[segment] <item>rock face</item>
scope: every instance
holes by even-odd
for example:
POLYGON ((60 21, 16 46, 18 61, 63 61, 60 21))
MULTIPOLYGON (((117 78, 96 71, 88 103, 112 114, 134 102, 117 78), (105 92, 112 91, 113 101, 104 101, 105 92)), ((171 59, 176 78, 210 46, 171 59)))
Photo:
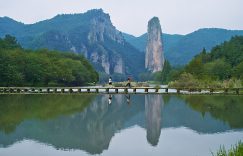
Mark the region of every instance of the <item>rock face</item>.
POLYGON ((88 35, 88 39, 90 42, 91 43, 100 42, 104 42, 106 37, 112 40, 122 44, 124 43, 124 39, 121 32, 117 30, 116 29, 112 24, 110 17, 108 14, 104 13, 102 9, 98 9, 98 10, 89 11, 97 15, 90 19, 90 29, 88 35))
POLYGON ((52 50, 57 50, 82 54, 90 61, 97 71, 104 75, 108 74, 118 76, 130 75, 135 78, 138 77, 139 73, 144 72, 144 54, 126 42, 121 32, 117 30, 111 21, 109 14, 104 13, 102 9, 94 9, 84 13, 74 14, 66 14, 58 15, 51 19, 38 22, 34 24, 26 24, 20 23, 8 18, 0 18, 0 38, 7 34, 15 36, 21 45, 25 48, 35 49, 44 48, 52 50))
POLYGON ((146 49, 145 60, 145 67, 148 71, 153 72, 155 72, 163 70, 164 62, 165 61, 164 57, 163 46, 161 38, 162 32, 159 19, 157 17, 153 17, 148 23, 148 36, 146 49))
POLYGON ((83 47, 82 51, 85 51, 85 49, 89 49, 86 53, 86 57, 94 63, 98 65, 98 64, 101 65, 105 73, 110 74, 116 73, 123 74, 124 74, 125 70, 124 62, 120 54, 115 54, 104 47, 104 43, 108 40, 120 44, 124 44, 125 41, 120 31, 116 30, 116 29, 112 24, 110 17, 108 14, 104 13, 102 9, 97 9, 99 10, 93 10, 86 13, 96 14, 89 20, 89 29, 87 37, 87 41, 88 45, 83 45, 83 47), (95 47, 95 49, 91 48, 88 47, 95 47))

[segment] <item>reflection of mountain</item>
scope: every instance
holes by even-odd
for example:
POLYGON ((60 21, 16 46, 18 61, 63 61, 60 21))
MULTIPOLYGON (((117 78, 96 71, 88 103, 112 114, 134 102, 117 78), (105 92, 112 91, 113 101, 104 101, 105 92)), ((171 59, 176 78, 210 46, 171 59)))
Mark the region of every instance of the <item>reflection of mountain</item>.
POLYGON ((164 103, 163 99, 161 95, 145 95, 145 107, 146 123, 147 135, 147 139, 150 144, 154 146, 158 144, 160 134, 161 130, 161 114, 162 108, 164 104, 164 103))
POLYGON ((7 133, 14 131, 16 127, 22 122, 26 120, 35 119, 45 120, 57 117, 61 115, 69 115, 78 112, 82 111, 91 101, 94 96, 90 95, 81 96, 79 95, 72 95, 68 96, 64 95, 43 95, 29 95, 0 95, 0 129, 7 133))
MULTIPOLYGON (((172 95, 165 105, 161 95, 131 95, 130 100, 130 105, 127 104, 126 97, 123 95, 112 95, 112 105, 108 105, 108 95, 99 95, 90 104, 90 100, 84 101, 86 96, 75 96, 75 98, 71 98, 65 94, 66 99, 61 97, 60 97, 63 101, 60 106, 62 111, 56 112, 49 120, 48 118, 49 114, 45 112, 50 109, 54 110, 55 106, 59 109, 57 104, 48 109, 42 107, 48 107, 48 105, 44 105, 45 101, 50 105, 53 103, 57 103, 58 98, 37 98, 31 96, 32 100, 19 100, 14 97, 10 98, 2 98, 5 96, 0 96, 0 120, 2 133, 0 130, 0 144, 5 147, 14 143, 19 140, 28 139, 35 140, 52 145, 57 148, 66 149, 80 149, 88 152, 94 154, 102 153, 106 149, 107 149, 112 138, 118 131, 125 129, 131 126, 138 125, 147 129, 147 138, 149 143, 153 145, 157 145, 161 128, 172 127, 187 127, 201 133, 210 133, 223 132, 231 129, 229 125, 223 121, 214 119, 209 113, 203 113, 195 111, 188 106, 183 99, 172 95), (22 118, 17 119, 18 111, 15 110, 16 115, 14 119, 9 120, 13 114, 10 110, 15 111, 13 109, 21 109, 22 118), (6 124, 1 123, 8 123, 17 128, 16 129, 7 133, 5 133, 6 124), (43 99, 41 106, 37 107, 37 100, 43 99), (18 103, 12 101, 19 101, 23 107, 17 107, 18 103), (65 109, 72 111, 64 111, 65 109), (42 119, 45 115, 45 120, 42 119), (14 122, 15 119, 19 122, 14 122), (86 108, 83 107, 85 104, 86 108)), ((240 97, 231 97, 227 97, 234 99, 240 97)), ((243 124, 239 125, 241 129, 243 124)), ((167 95, 164 99, 168 99, 167 95)))
POLYGON ((231 127, 236 128, 243 128, 243 120, 242 116, 243 112, 243 107, 242 103, 243 101, 243 97, 241 96, 231 96, 233 97, 219 95, 217 96, 184 96, 183 98, 190 107, 202 113, 202 114, 209 113, 215 118, 219 119, 229 124, 231 127))

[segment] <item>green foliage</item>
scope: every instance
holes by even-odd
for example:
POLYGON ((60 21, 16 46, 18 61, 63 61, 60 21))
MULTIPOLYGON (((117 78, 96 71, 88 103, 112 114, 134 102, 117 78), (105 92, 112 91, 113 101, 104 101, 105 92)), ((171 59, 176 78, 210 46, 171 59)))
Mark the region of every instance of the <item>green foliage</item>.
POLYGON ((243 128, 243 117, 242 119, 243 107, 242 103, 243 97, 241 96, 230 96, 218 95, 210 96, 198 95, 195 95, 191 96, 181 96, 186 102, 192 108, 197 111, 203 113, 201 114, 209 113, 213 117, 220 120, 225 122, 225 123, 229 124, 230 127, 235 128, 243 128))
POLYGON ((98 75, 93 68, 89 63, 83 56, 75 54, 67 53, 62 53, 55 51, 49 51, 45 49, 35 51, 22 49, 17 43, 14 37, 6 36, 6 38, 0 40, 0 86, 30 86, 28 85, 37 86, 46 86, 50 83, 58 85, 65 85, 72 86, 83 85, 90 82, 97 82, 98 78, 98 75))
POLYGON ((153 78, 151 73, 149 72, 143 72, 139 74, 139 80, 142 81, 148 81, 152 79, 153 78))
MULTIPOLYGON (((75 52, 85 54, 88 59, 92 60, 92 54, 93 52, 98 54, 98 60, 93 65, 96 70, 100 72, 104 72, 104 68, 102 66, 102 58, 100 57, 105 57, 109 63, 110 67, 110 73, 119 79, 123 76, 118 76, 114 72, 115 65, 117 57, 122 59, 122 64, 125 65, 125 75, 130 76, 137 80, 139 73, 144 72, 144 54, 140 52, 135 48, 126 42, 120 42, 116 39, 122 34, 113 34, 113 31, 106 31, 102 36, 102 40, 100 35, 96 33, 93 27, 93 20, 95 19, 102 23, 104 21, 106 29, 116 29, 110 26, 112 26, 109 15, 103 12, 102 9, 94 9, 82 14, 68 14, 58 15, 51 19, 45 20, 31 25, 27 25, 16 22, 12 19, 8 19, 4 20, 0 17, 0 38, 6 34, 10 34, 16 36, 18 40, 24 48, 36 49, 45 48, 51 50, 66 51, 70 51, 70 49, 75 52), (10 29, 7 27, 16 25, 16 29, 12 28, 10 29), (89 36, 92 31, 94 35, 89 36), (94 37, 93 39, 89 37, 94 37)), ((108 81, 102 78, 101 81, 108 81)), ((104 75, 100 75, 103 77, 104 75)), ((71 77, 68 79, 72 79, 71 77)))
POLYGON ((243 154, 243 144, 240 140, 235 146, 233 146, 227 151, 224 146, 220 146, 220 149, 216 152, 218 153, 214 154, 212 153, 213 156, 215 155, 216 156, 242 156, 243 154))
POLYGON ((242 74, 243 72, 243 37, 236 36, 231 39, 231 40, 213 48, 211 52, 207 54, 205 49, 198 55, 185 67, 184 71, 193 75, 194 79, 195 77, 200 84, 201 82, 201 86, 208 87, 231 87, 235 88, 241 86, 240 78, 241 80, 243 76, 242 74))
POLYGON ((178 79, 179 80, 173 81, 172 80, 169 84, 169 87, 182 88, 195 88, 200 87, 200 83, 194 78, 192 74, 188 73, 182 73, 178 79))
POLYGON ((168 83, 171 78, 170 75, 171 77, 170 73, 172 69, 172 68, 170 64, 167 60, 165 60, 164 67, 162 71, 161 72, 157 72, 153 74, 153 79, 156 81, 158 81, 162 83, 168 83))
POLYGON ((7 133, 13 132, 19 124, 25 120, 30 120, 35 119, 42 120, 46 120, 55 118, 59 116, 69 115, 74 113, 81 112, 84 108, 88 106, 94 97, 91 95, 80 96, 78 95, 68 95, 70 96, 62 95, 0 95, 0 129, 7 133))

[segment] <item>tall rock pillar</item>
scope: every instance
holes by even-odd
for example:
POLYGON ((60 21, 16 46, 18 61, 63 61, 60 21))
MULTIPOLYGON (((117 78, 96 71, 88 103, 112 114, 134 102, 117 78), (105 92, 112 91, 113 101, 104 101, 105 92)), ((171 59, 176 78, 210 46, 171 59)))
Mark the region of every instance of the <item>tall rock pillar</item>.
POLYGON ((162 71, 163 69, 165 59, 164 58, 163 46, 161 38, 162 32, 160 22, 158 18, 159 17, 153 17, 148 23, 148 30, 147 34, 148 36, 146 49, 145 60, 145 68, 149 71, 153 72, 162 71))

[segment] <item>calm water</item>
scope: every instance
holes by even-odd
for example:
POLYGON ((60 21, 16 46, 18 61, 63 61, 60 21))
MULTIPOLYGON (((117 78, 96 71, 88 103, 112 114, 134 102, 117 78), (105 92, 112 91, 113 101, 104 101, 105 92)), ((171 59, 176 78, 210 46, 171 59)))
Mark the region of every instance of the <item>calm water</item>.
POLYGON ((175 156, 179 155, 186 156, 203 156, 210 155, 223 145, 227 148, 243 139, 243 96, 190 96, 132 95, 44 95, 0 95, 0 156, 28 155, 43 156, 56 156, 69 155, 73 156, 94 155, 114 156, 135 155, 141 156, 145 155, 162 156, 160 155, 175 156))

